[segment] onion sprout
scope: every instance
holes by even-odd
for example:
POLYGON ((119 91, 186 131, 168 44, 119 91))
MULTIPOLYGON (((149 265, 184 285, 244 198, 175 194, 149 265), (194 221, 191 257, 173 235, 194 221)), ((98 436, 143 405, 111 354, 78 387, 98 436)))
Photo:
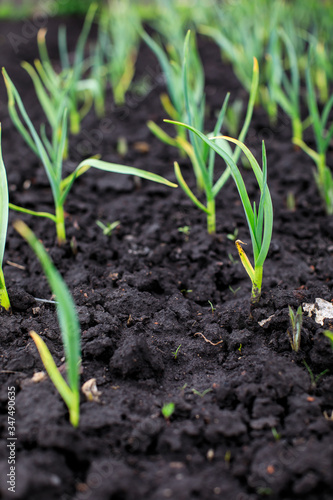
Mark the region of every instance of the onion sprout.
POLYGON ((14 226, 19 233, 29 244, 39 259, 52 291, 57 300, 56 304, 58 320, 60 325, 66 360, 67 377, 68 383, 64 379, 56 365, 48 348, 40 336, 35 332, 31 330, 30 334, 34 341, 38 350, 45 368, 53 383, 69 409, 70 421, 73 426, 77 428, 79 421, 79 404, 80 398, 79 394, 80 364, 80 327, 74 303, 67 286, 59 273, 55 268, 43 245, 36 237, 26 224, 21 221, 15 221, 14 226))
POLYGON ((34 211, 12 204, 8 204, 11 209, 25 213, 51 219, 56 225, 57 238, 59 244, 63 244, 66 240, 66 236, 64 212, 64 204, 71 188, 76 179, 92 167, 101 170, 117 173, 137 176, 172 187, 177 187, 177 185, 158 175, 136 168, 107 162, 92 158, 82 161, 70 175, 62 180, 63 157, 67 136, 67 108, 63 109, 61 117, 61 125, 59 129, 59 133, 54 133, 51 142, 47 139, 44 128, 41 129, 41 136, 38 135, 28 115, 18 92, 4 68, 3 73, 8 94, 8 105, 9 113, 13 122, 27 143, 39 158, 44 167, 51 187, 55 210, 55 214, 34 211), (25 123, 22 122, 16 110, 16 104, 20 112, 25 123))

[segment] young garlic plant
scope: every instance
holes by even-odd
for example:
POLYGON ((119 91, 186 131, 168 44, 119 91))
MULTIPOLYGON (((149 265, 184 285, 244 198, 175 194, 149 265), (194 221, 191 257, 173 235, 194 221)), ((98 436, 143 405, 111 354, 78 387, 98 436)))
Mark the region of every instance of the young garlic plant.
MULTIPOLYGON (((184 60, 186 51, 186 62, 187 68, 186 87, 187 97, 191 105, 195 125, 199 128, 203 127, 205 107, 204 90, 204 74, 202 65, 194 37, 190 37, 190 31, 188 32, 182 46, 183 52, 180 56, 180 50, 178 46, 175 46, 170 42, 167 46, 166 50, 144 31, 142 31, 141 36, 146 43, 155 54, 161 66, 167 87, 168 94, 161 94, 161 100, 162 106, 169 117, 173 120, 183 122, 187 122, 187 106, 185 101, 184 78, 184 60)), ((150 121, 146 124, 153 134, 160 140, 165 143, 178 148, 182 156, 188 155, 191 160, 194 168, 197 172, 197 167, 193 149, 187 140, 186 131, 181 127, 176 126, 176 136, 174 139, 153 121, 150 121)), ((201 180, 197 177, 198 185, 198 189, 202 190, 201 180)))
MULTIPOLYGON (((189 129, 189 142, 178 135, 174 140, 181 146, 191 159, 194 174, 199 193, 203 192, 206 199, 206 204, 203 204, 190 188, 183 176, 178 162, 174 163, 176 177, 179 184, 187 195, 198 208, 207 214, 207 231, 211 234, 215 233, 216 229, 216 197, 230 176, 231 171, 227 163, 226 169, 215 183, 214 177, 215 159, 215 149, 207 146, 207 142, 198 140, 195 134, 192 130, 192 126, 203 135, 203 120, 198 118, 201 114, 201 110, 197 108, 196 101, 193 100, 189 91, 188 78, 187 57, 190 32, 188 32, 184 46, 183 79, 183 88, 187 122, 191 127, 186 127, 184 122, 179 122, 172 120, 163 120, 169 123, 172 123, 179 128, 189 129), (199 126, 195 125, 199 122, 199 126)), ((244 142, 251 120, 258 87, 259 75, 259 70, 257 60, 253 60, 253 73, 251 90, 246 114, 243 125, 238 138, 239 142, 244 142)), ((205 136, 210 145, 209 138, 219 135, 222 127, 229 97, 229 93, 225 99, 221 109, 213 132, 205 136)), ((238 160, 242 150, 238 147, 232 152, 227 140, 223 138, 218 138, 219 147, 225 151, 232 159, 235 164, 238 160)))
POLYGON ((52 381, 68 408, 71 423, 74 427, 78 427, 80 411, 79 408, 80 396, 79 389, 81 356, 80 351, 80 328, 74 302, 67 286, 59 273, 55 268, 43 245, 36 237, 26 224, 21 221, 15 221, 14 227, 22 237, 26 240, 33 250, 38 258, 51 288, 52 292, 56 297, 57 314, 64 346, 66 362, 67 383, 57 367, 47 346, 39 334, 33 331, 30 334, 36 345, 45 368, 52 381))
POLYGON ((156 174, 132 167, 106 162, 95 158, 91 158, 82 161, 70 175, 63 179, 62 176, 64 151, 67 139, 67 108, 62 107, 58 112, 57 122, 60 126, 53 130, 52 141, 48 139, 43 126, 39 137, 28 115, 18 92, 4 68, 3 73, 8 95, 8 107, 10 116, 14 124, 28 145, 37 156, 43 165, 51 187, 55 210, 55 214, 34 211, 12 204, 8 204, 11 209, 32 215, 49 218, 55 223, 58 242, 61 246, 66 240, 64 206, 66 199, 75 180, 92 167, 104 171, 137 176, 172 187, 177 187, 177 185, 156 174), (22 117, 22 121, 17 111, 16 106, 22 117))
POLYGON ((106 70, 106 74, 111 84, 115 104, 119 106, 125 103, 125 96, 131 84, 134 75, 139 43, 140 21, 140 17, 134 4, 128 0, 110 0, 106 4, 100 17, 99 26, 98 44, 101 50, 104 65, 106 70))
POLYGON ((311 147, 303 140, 295 138, 293 142, 312 158, 316 165, 317 169, 314 173, 315 180, 321 197, 325 206, 326 212, 329 216, 333 214, 333 179, 331 170, 327 165, 327 161, 326 157, 333 135, 333 123, 330 123, 333 106, 333 93, 329 98, 323 108, 321 114, 320 112, 316 94, 313 83, 310 70, 310 62, 310 58, 306 73, 307 95, 307 103, 312 126, 315 138, 316 150, 311 147))
POLYGON ((89 9, 75 50, 73 63, 70 62, 66 37, 66 31, 64 27, 59 28, 59 52, 62 67, 60 73, 56 72, 50 59, 46 45, 46 29, 40 29, 37 38, 40 59, 36 59, 33 66, 26 62, 21 63, 23 67, 31 77, 39 101, 53 131, 58 125, 59 108, 68 107, 69 129, 72 134, 78 134, 81 126, 81 121, 88 112, 94 101, 101 93, 99 80, 93 77, 84 78, 85 66, 84 53, 88 37, 96 12, 98 5, 94 2, 89 9))
MULTIPOLYGON (((219 155, 221 156, 230 170, 231 175, 237 187, 238 191, 244 210, 251 238, 254 261, 254 268, 241 245, 245 244, 240 240, 236 240, 235 244, 239 253, 241 261, 252 282, 251 302, 254 304, 258 302, 261 296, 262 281, 263 275, 263 268, 269 249, 272 235, 273 223, 273 209, 272 202, 267 182, 267 165, 266 152, 264 142, 262 142, 262 170, 251 152, 243 143, 236 139, 225 136, 221 136, 209 138, 201 132, 190 125, 178 123, 192 132, 219 155), (254 201, 252 206, 241 173, 235 162, 220 145, 219 140, 231 142, 241 149, 247 158, 254 173, 260 189, 260 199, 258 209, 254 201)), ((175 161, 175 170, 178 182, 186 193, 196 204, 201 202, 193 199, 194 195, 183 180, 179 173, 179 168, 175 161)), ((219 179, 212 188, 212 193, 215 197, 219 189, 219 179)))
POLYGON ((301 88, 297 54, 293 44, 287 33, 281 28, 272 32, 269 47, 269 79, 268 86, 272 101, 277 103, 291 119, 293 139, 298 141, 302 139, 303 133, 303 126, 301 118, 300 103, 300 92, 301 88), (284 49, 286 52, 288 64, 284 63, 284 49), (290 70, 290 79, 288 74, 290 70), (288 73, 285 65, 288 69, 288 73))
POLYGON ((301 341, 301 331, 303 319, 302 312, 302 306, 299 306, 296 312, 296 314, 289 305, 289 313, 291 328, 291 332, 288 330, 287 332, 291 346, 292 350, 296 352, 299 350, 301 341))

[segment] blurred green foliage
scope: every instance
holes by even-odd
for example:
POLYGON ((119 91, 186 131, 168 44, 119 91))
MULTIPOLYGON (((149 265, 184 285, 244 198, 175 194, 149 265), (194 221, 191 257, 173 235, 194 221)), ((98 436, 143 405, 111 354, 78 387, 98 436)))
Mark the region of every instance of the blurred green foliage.
MULTIPOLYGON (((2 0, 0 6, 0 19, 21 19, 34 16, 36 14, 40 13, 50 16, 56 16, 71 15, 75 14, 84 15, 88 9, 93 0, 2 0)), ((104 0, 95 0, 95 3, 102 4, 104 0)))

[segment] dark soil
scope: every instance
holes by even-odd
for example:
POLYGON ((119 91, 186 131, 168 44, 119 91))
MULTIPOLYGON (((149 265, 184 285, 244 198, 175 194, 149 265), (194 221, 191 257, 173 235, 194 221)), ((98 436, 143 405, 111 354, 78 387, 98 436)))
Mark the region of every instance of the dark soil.
MULTIPOLYGON (((63 364, 63 350, 54 305, 34 300, 51 298, 51 293, 35 255, 9 225, 4 271, 13 309, 12 315, 1 313, 1 483, 1 498, 41 500, 63 499, 130 500, 197 499, 252 500, 263 498, 294 500, 333 500, 333 423, 322 415, 333 408, 333 356, 322 326, 304 314, 301 348, 297 354, 292 351, 287 334, 289 326, 288 308, 319 298, 331 301, 333 281, 333 218, 325 215, 314 183, 311 160, 291 145, 289 120, 282 114, 276 127, 270 126, 263 110, 256 109, 247 142, 259 160, 261 140, 265 139, 268 156, 269 182, 274 208, 274 235, 264 270, 263 296, 258 306, 250 310, 250 282, 238 258, 234 243, 226 236, 238 229, 241 240, 250 242, 245 217, 234 185, 231 180, 217 199, 217 235, 206 235, 204 215, 193 206, 182 191, 143 181, 139 187, 131 178, 90 171, 77 181, 66 203, 68 240, 76 241, 77 251, 73 253, 70 243, 60 249, 55 242, 55 229, 51 221, 24 217, 46 247, 73 294, 82 327, 82 383, 96 377, 101 402, 88 402, 82 393, 80 427, 74 430, 69 423, 67 409, 49 379, 34 384, 31 376, 44 368, 28 331, 33 330, 42 335, 58 365, 63 364), (7 403, 9 386, 16 389, 16 494, 8 492, 7 403), (122 222, 110 237, 105 237, 95 220, 122 222), (160 412, 167 402, 175 402, 175 412, 167 421, 160 412), (285 204, 288 192, 295 195, 296 209, 290 212, 285 204), (328 369, 314 386, 305 365, 304 359, 315 376, 328 369), (177 229, 189 225, 188 236, 177 229), (272 316, 263 327, 257 322, 272 316), (173 354, 180 345, 177 358, 173 354)), ((109 96, 105 120, 99 121, 92 111, 84 122, 80 136, 71 138, 66 171, 71 171, 83 157, 98 153, 106 160, 133 165, 174 179, 173 164, 178 152, 154 139, 145 124, 149 118, 160 123, 164 115, 158 99, 163 88, 158 63, 145 46, 141 48, 136 79, 149 71, 152 88, 144 98, 131 94, 125 107, 115 109, 109 96), (119 137, 127 138, 129 150, 123 159, 116 153, 119 137), (149 152, 139 152, 137 142, 148 142, 149 152)), ((52 210, 51 192, 44 172, 11 123, 6 110, 7 94, 1 83, 1 118, 3 130, 3 152, 8 175, 11 202, 36 210, 52 210)), ((29 77, 18 64, 21 59, 32 61, 37 56, 35 38, 21 35, 25 25, 1 23, 1 61, 19 89, 34 122, 43 120, 29 77), (15 55, 10 34, 24 36, 15 55)), ((200 45, 206 71, 208 112, 207 121, 209 126, 227 91, 234 97, 247 98, 230 67, 222 64, 218 48, 202 39, 200 45)), ((47 43, 55 59, 58 21, 48 21, 47 43)), ((242 170, 252 200, 258 193, 252 172, 242 170)), ((73 43, 78 37, 80 22, 72 20, 69 35, 73 43)), ((194 186, 188 161, 182 160, 184 174, 194 186)), ((18 214, 11 213, 11 223, 18 214)))

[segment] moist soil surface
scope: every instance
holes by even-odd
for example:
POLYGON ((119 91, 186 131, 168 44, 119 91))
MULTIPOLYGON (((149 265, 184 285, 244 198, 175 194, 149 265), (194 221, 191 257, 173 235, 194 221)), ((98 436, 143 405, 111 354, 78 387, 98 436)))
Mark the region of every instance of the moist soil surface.
MULTIPOLYGON (((250 308, 251 285, 231 239, 237 229, 239 239, 251 243, 243 211, 235 186, 231 179, 217 198, 217 234, 207 235, 205 218, 180 190, 128 177, 90 171, 77 180, 65 206, 68 243, 59 249, 55 240, 55 228, 51 221, 29 216, 22 216, 43 242, 74 296, 82 331, 82 384, 95 377, 100 401, 88 401, 82 393, 79 429, 71 427, 66 406, 48 378, 34 383, 32 376, 44 368, 28 331, 35 330, 46 342, 58 366, 63 365, 63 348, 54 304, 35 300, 53 298, 36 256, 10 225, 19 215, 11 211, 5 256, 4 271, 12 306, 12 314, 1 312, 1 498, 41 500, 63 499, 129 500, 198 499, 254 500, 258 498, 324 500, 333 499, 333 423, 323 416, 333 408, 333 355, 323 329, 331 327, 329 319, 322 326, 304 312, 300 352, 292 352, 287 332, 290 327, 288 309, 320 298, 331 302, 333 281, 333 219, 325 214, 314 183, 312 160, 292 146, 289 120, 282 113, 275 126, 270 125, 263 110, 256 108, 246 143, 260 161, 262 138, 265 142, 268 156, 268 180, 274 207, 274 234, 264 270, 263 293, 259 304, 250 308), (8 440, 7 407, 9 387, 16 387, 16 493, 8 491, 8 440), (95 223, 121 221, 109 238, 95 223), (175 411, 168 420, 160 413, 164 404, 174 402, 175 411), (287 197, 291 192, 295 200, 294 211, 287 207, 287 197)), ((65 163, 65 172, 71 172, 83 158, 100 153, 104 159, 150 170, 174 181, 173 160, 180 160, 184 175, 194 190, 194 180, 189 162, 179 157, 176 150, 159 142, 145 126, 149 118, 160 124, 165 116, 158 97, 165 88, 158 64, 145 45, 141 47, 135 81, 145 76, 146 95, 130 92, 126 105, 116 109, 108 93, 105 119, 99 120, 92 111, 83 122, 80 135, 70 138, 69 159, 65 163), (127 139, 128 151, 122 158, 116 151, 120 137, 127 139)), ((31 209, 53 212, 51 193, 44 171, 8 118, 6 90, 1 83, 2 149, 7 170, 11 202, 31 209)), ((37 57, 35 23, 1 23, 1 61, 18 88, 34 123, 44 120, 29 78, 18 62, 37 57)), ((199 45, 206 72, 207 129, 211 129, 227 90, 246 103, 247 96, 229 66, 222 63, 218 47, 201 38, 199 45)), ((60 20, 47 20, 47 43, 53 59, 57 65, 57 31, 60 20)), ((252 171, 241 168, 252 201, 259 197, 252 171)), ((74 18, 69 23, 69 42, 73 47, 82 23, 74 18)), ((327 161, 332 165, 332 150, 327 161)))

